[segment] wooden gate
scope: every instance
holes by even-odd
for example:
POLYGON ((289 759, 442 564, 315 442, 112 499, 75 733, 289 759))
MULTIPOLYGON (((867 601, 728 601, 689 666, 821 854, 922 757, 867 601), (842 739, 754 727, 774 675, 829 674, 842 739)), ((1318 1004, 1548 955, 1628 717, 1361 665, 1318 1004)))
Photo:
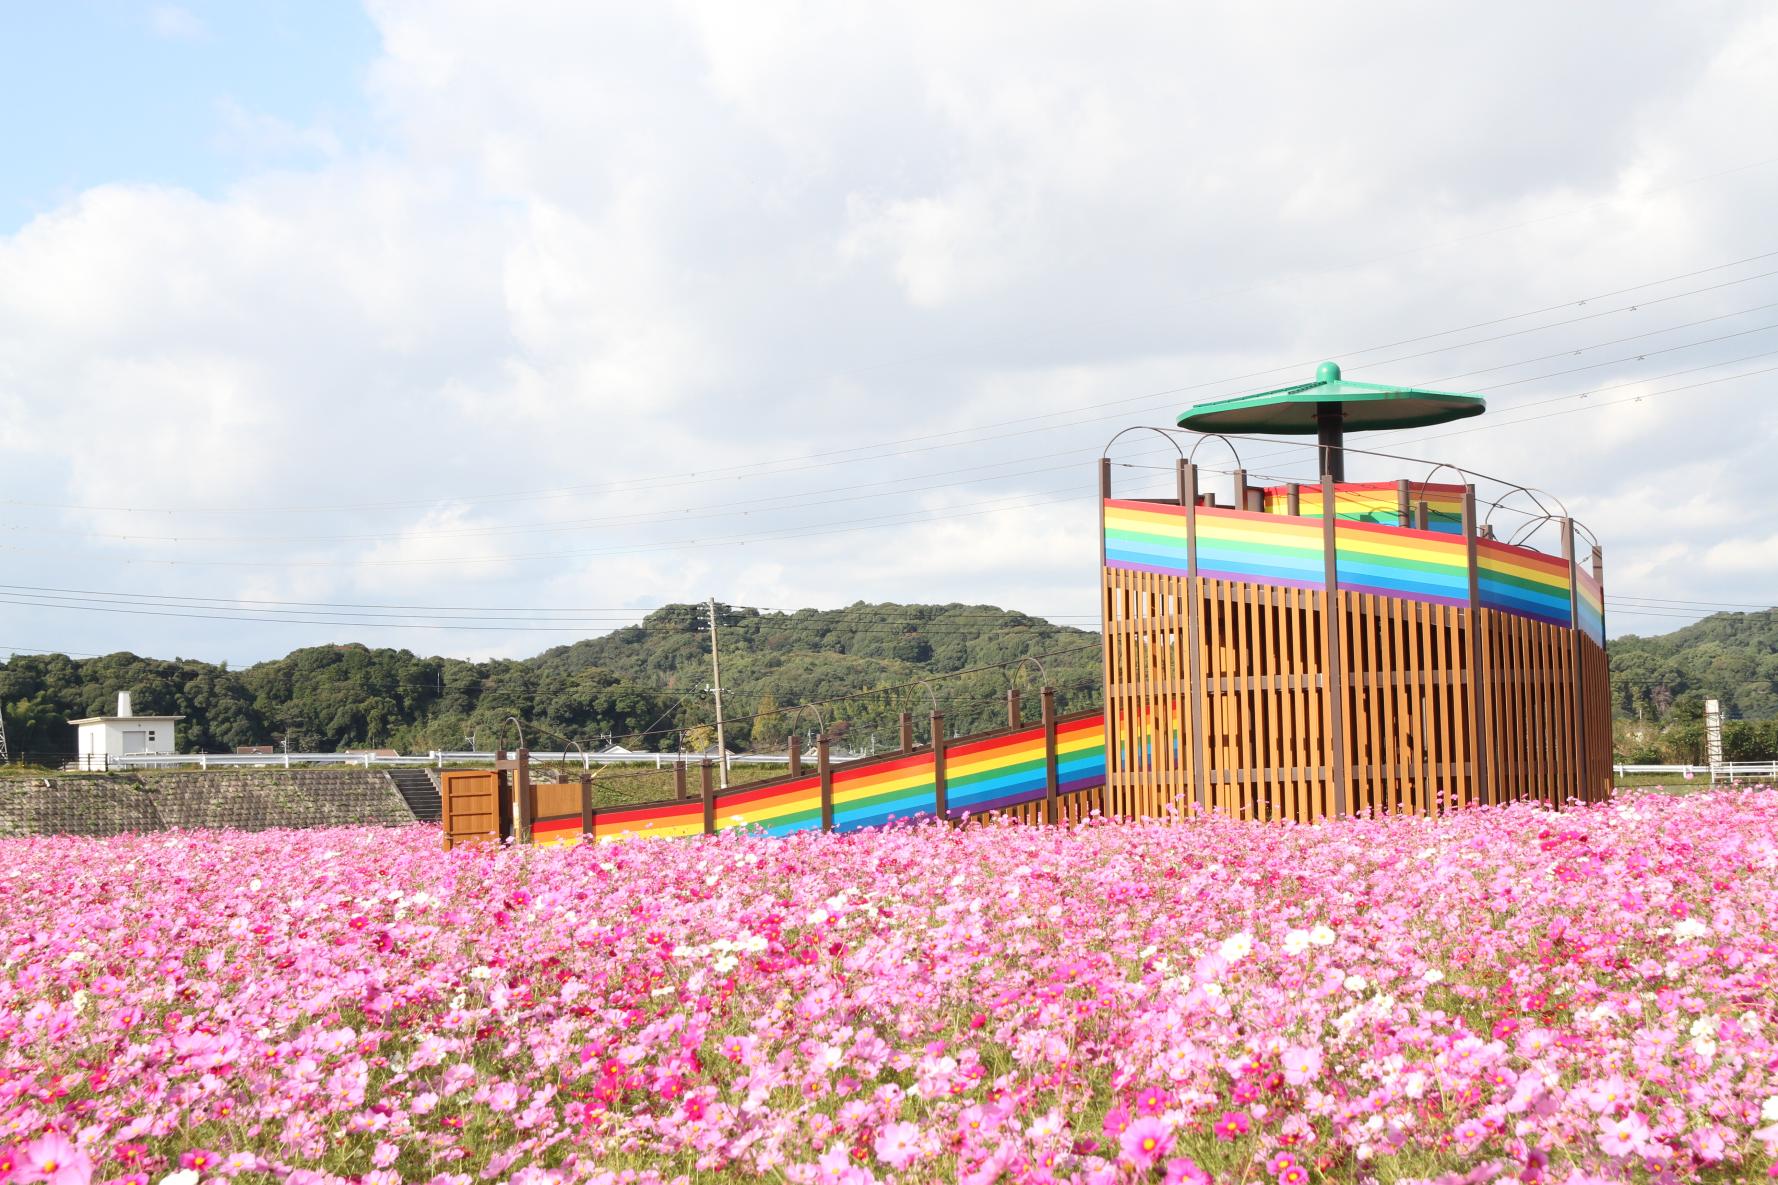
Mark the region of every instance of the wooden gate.
POLYGON ((447 851, 462 842, 498 842, 509 835, 511 811, 503 780, 496 771, 460 770, 440 774, 444 844, 447 851))

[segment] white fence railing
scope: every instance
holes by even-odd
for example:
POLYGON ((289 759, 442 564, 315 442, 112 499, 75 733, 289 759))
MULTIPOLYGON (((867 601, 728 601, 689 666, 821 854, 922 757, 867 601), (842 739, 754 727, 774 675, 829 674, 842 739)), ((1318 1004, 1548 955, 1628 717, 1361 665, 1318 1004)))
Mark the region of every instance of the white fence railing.
POLYGON ((1634 775, 1659 775, 1672 774, 1688 780, 1702 776, 1710 778, 1712 782, 1725 781, 1743 781, 1757 778, 1778 779, 1778 761, 1758 762, 1725 762, 1712 766, 1708 764, 1686 765, 1680 764, 1666 765, 1622 764, 1613 766, 1615 776, 1634 775))
MULTIPOLYGON (((80 768, 102 770, 192 767, 214 769, 236 767, 269 768, 315 765, 365 768, 491 765, 497 756, 491 751, 435 751, 420 755, 383 755, 368 753, 187 754, 131 754, 120 756, 91 755, 80 758, 80 768)), ((678 759, 694 765, 710 754, 665 752, 617 754, 583 753, 570 749, 566 753, 556 750, 530 750, 530 760, 535 763, 572 763, 587 768, 611 765, 640 765, 669 769, 678 759)), ((788 754, 730 754, 729 765, 788 765, 788 754)), ((831 759, 836 762, 863 755, 835 751, 831 759)), ((812 765, 812 755, 804 758, 812 765)))

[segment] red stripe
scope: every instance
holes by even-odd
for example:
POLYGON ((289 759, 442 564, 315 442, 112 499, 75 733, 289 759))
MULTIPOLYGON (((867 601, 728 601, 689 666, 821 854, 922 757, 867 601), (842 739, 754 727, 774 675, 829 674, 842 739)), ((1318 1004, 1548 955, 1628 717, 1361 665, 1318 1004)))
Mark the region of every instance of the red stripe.
POLYGON ((607 813, 602 811, 597 817, 597 822, 601 825, 651 819, 663 819, 689 815, 702 815, 702 802, 690 802, 683 804, 663 804, 607 813))
POLYGON ((819 775, 811 776, 805 775, 795 780, 775 783, 762 787, 722 794, 717 799, 718 810, 726 810, 731 807, 760 801, 795 791, 819 790, 819 775))
POLYGON ((947 748, 947 759, 987 752, 1036 740, 1041 740, 1044 734, 1043 726, 1039 725, 1023 729, 1019 732, 977 740, 965 744, 947 748))

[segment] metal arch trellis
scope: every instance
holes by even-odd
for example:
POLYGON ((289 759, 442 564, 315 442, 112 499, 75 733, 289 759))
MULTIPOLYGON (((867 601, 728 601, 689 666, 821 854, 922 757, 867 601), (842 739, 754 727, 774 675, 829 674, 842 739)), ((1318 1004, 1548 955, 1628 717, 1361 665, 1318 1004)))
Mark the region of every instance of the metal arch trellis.
POLYGON ((1037 668, 1039 675, 1041 687, 1049 684, 1049 677, 1046 668, 1039 658, 1028 655, 1020 658, 1009 667, 1008 681, 1009 687, 1014 684, 1020 671, 1029 663, 1037 668))
POLYGON ((816 717, 818 726, 817 739, 827 736, 827 724, 817 704, 805 703, 797 706, 792 712, 786 730, 787 737, 794 735, 797 726, 804 711, 812 711, 816 717))

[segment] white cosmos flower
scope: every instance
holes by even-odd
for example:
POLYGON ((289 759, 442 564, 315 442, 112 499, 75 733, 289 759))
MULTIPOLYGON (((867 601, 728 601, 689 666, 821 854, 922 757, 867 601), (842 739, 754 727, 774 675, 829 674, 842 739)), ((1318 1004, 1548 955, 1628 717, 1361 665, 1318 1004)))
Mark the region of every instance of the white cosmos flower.
POLYGON ((198 1170, 184 1169, 169 1173, 160 1180, 159 1185, 197 1185, 199 1178, 198 1170))
POLYGON ((1773 1096, 1764 1100, 1761 1109, 1761 1116, 1764 1121, 1778 1123, 1778 1096, 1773 1096))
POLYGON ((1229 936, 1221 944, 1219 953, 1226 962, 1233 963, 1244 958, 1252 952, 1252 937, 1243 930, 1229 936))
POLYGON ((1302 929, 1292 929, 1287 934, 1283 943, 1283 948, 1287 954, 1294 956, 1299 955, 1308 949, 1312 941, 1310 932, 1302 929))
POLYGON ((1367 981, 1361 976, 1355 974, 1346 976, 1343 982, 1344 989, 1355 993, 1363 990, 1367 985, 1367 981))
POLYGON ((1423 981, 1429 985, 1436 984, 1443 981, 1445 977, 1443 972, 1436 968, 1431 968, 1424 972, 1422 976, 1423 981))
POLYGON ((1318 924, 1309 931, 1309 940, 1313 945, 1322 946, 1329 946, 1336 940, 1336 934, 1332 929, 1323 924, 1318 924))

